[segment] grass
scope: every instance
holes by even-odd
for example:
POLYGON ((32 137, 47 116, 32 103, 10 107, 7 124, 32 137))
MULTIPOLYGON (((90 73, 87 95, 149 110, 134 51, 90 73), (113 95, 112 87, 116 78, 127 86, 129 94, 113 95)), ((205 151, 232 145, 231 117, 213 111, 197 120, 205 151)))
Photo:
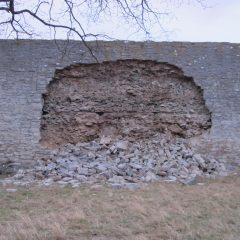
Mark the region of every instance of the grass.
POLYGON ((151 184, 146 187, 134 191, 128 190, 115 190, 104 186, 90 187, 82 187, 77 189, 65 188, 20 188, 14 193, 8 193, 4 188, 0 188, 0 240, 76 240, 115 240, 119 239, 134 240, 214 240, 240 240, 240 177, 236 176, 207 181, 204 185, 184 186, 177 184, 165 184, 161 183, 151 184))

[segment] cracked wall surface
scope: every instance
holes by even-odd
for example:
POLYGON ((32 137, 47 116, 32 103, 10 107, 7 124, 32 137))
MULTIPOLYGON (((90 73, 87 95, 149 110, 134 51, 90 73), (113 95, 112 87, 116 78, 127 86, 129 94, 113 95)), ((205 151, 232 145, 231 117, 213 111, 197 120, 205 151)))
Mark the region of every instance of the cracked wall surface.
POLYGON ((153 61, 127 60, 111 62, 105 62, 101 64, 76 64, 57 71, 53 79, 50 83, 44 96, 44 102, 41 125, 42 144, 49 147, 56 147, 68 143, 75 143, 90 141, 104 135, 129 137, 134 141, 140 138, 150 137, 159 132, 169 132, 170 134, 188 138, 193 136, 200 135, 211 126, 211 118, 210 113, 205 104, 203 97, 203 91, 196 85, 191 77, 184 76, 183 71, 172 65, 165 63, 160 63, 153 61))
MULTIPOLYGON (((192 77, 194 81, 203 91, 205 104, 211 113, 212 126, 210 130, 198 137, 191 138, 195 147, 204 154, 236 164, 240 163, 240 89, 240 44, 224 43, 189 43, 173 42, 169 43, 141 42, 126 42, 117 41, 113 42, 99 42, 97 48, 94 42, 89 43, 100 62, 130 59, 147 60, 155 61, 159 63, 165 62, 182 70, 183 75, 192 77)), ((49 83, 53 80, 56 70, 67 71, 66 67, 82 63, 91 65, 94 61, 84 46, 79 41, 70 41, 64 54, 59 51, 54 41, 24 40, 0 40, 0 170, 20 166, 29 166, 42 156, 49 154, 49 150, 40 145, 42 113, 44 102, 41 94, 47 94, 49 83)), ((58 41, 59 48, 66 46, 66 41, 58 41)))

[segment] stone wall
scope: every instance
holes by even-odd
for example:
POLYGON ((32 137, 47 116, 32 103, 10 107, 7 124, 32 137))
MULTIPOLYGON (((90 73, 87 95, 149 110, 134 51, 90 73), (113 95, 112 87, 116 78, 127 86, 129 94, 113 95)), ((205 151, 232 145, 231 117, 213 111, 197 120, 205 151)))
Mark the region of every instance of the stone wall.
MULTIPOLYGON (((210 130, 202 136, 193 138, 192 143, 198 150, 207 155, 236 164, 240 163, 240 84, 240 44, 220 43, 161 43, 147 42, 143 43, 131 42, 119 42, 100 42, 97 47, 94 43, 90 43, 100 62, 107 61, 115 61, 121 59, 152 60, 175 66, 183 72, 184 76, 192 78, 195 84, 203 90, 203 96, 206 105, 211 114, 212 125, 210 130)), ((0 157, 1 169, 13 166, 28 166, 44 154, 48 154, 48 150, 40 143, 41 135, 40 131, 43 105, 43 94, 46 94, 48 85, 54 77, 56 70, 80 63, 93 63, 94 59, 89 55, 85 48, 80 42, 74 41, 66 45, 65 41, 60 41, 57 46, 54 41, 0 40, 0 47, 0 157), (64 46, 68 48, 64 53, 60 51, 64 46)))

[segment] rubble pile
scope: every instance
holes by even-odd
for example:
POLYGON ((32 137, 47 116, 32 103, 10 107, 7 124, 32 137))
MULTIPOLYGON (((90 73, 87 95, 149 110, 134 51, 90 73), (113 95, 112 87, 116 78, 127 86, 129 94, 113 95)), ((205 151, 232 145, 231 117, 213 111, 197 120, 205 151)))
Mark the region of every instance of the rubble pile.
POLYGON ((208 159, 193 151, 185 139, 181 138, 172 138, 162 134, 156 134, 155 136, 135 142, 121 137, 113 139, 113 138, 104 136, 91 142, 79 143, 75 145, 69 144, 58 150, 53 151, 52 156, 47 159, 41 159, 34 168, 26 170, 19 170, 18 173, 4 181, 19 185, 29 185, 34 183, 43 186, 48 186, 54 184, 58 184, 62 186, 68 186, 77 187, 83 184, 107 183, 115 187, 133 187, 140 183, 146 182, 165 181, 172 182, 176 181, 185 184, 194 184, 199 176, 213 177, 219 175, 223 176, 227 174, 227 170, 224 164, 212 159, 208 159))

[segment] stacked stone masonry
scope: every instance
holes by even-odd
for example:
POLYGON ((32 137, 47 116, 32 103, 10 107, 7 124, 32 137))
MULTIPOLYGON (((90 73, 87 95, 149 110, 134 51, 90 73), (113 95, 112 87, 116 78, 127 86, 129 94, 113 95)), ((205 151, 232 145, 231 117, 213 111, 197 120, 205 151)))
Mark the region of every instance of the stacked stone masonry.
MULTIPOLYGON (((132 102, 125 102, 115 111, 124 118, 121 107, 130 106, 134 103, 131 119, 140 118, 135 114, 146 114, 151 117, 154 112, 156 121, 167 118, 157 102, 161 100, 156 93, 153 98, 143 101, 144 112, 139 105, 138 93, 146 90, 129 84, 126 67, 131 65, 134 70, 133 77, 139 79, 144 75, 146 85, 149 78, 157 80, 163 78, 152 75, 156 69, 167 68, 170 73, 166 75, 167 82, 166 89, 172 84, 175 86, 182 80, 188 89, 195 91, 197 97, 193 99, 185 92, 181 96, 176 93, 176 97, 182 96, 183 105, 176 105, 178 110, 185 106, 182 110, 182 114, 190 114, 196 129, 192 135, 185 129, 176 130, 176 126, 182 126, 183 120, 174 116, 177 110, 170 111, 171 119, 178 119, 174 122, 160 127, 169 129, 179 135, 190 136, 192 147, 202 154, 222 161, 226 161, 239 166, 240 146, 240 49, 240 44, 220 43, 165 43, 143 42, 115 42, 99 42, 97 49, 95 43, 90 43, 100 63, 107 61, 108 63, 97 65, 102 77, 102 81, 106 84, 111 73, 105 75, 104 68, 113 67, 120 73, 113 72, 115 76, 119 78, 122 70, 125 78, 118 83, 122 85, 126 81, 124 93, 115 91, 118 85, 110 84, 110 88, 113 93, 123 97, 134 98, 132 102), (139 64, 149 64, 150 72, 143 70, 144 74, 139 73, 139 64), (193 108, 191 112, 187 112, 188 104, 193 108), (146 106, 152 110, 147 113, 146 106), (194 111, 197 115, 195 122, 194 111), (194 100, 192 106, 190 100, 194 100), (126 61, 119 60, 133 59, 126 61), (199 118, 200 114, 204 118, 199 118)), ((62 91, 62 96, 66 97, 62 106, 78 101, 85 102, 80 106, 86 108, 86 118, 91 126, 98 126, 90 136, 90 140, 99 135, 106 128, 102 125, 94 122, 95 117, 105 123, 104 117, 111 120, 109 124, 116 130, 120 123, 116 121, 116 116, 112 117, 112 111, 107 111, 111 106, 103 106, 101 95, 92 107, 88 101, 92 96, 80 94, 84 98, 77 100, 78 96, 64 90, 58 85, 58 79, 61 74, 65 75, 69 84, 74 81, 74 68, 80 68, 83 75, 86 68, 86 64, 90 64, 89 68, 94 67, 94 60, 80 42, 74 41, 69 43, 65 54, 59 51, 54 41, 0 40, 0 166, 2 173, 5 169, 31 166, 39 159, 52 153, 49 145, 56 147, 68 141, 68 134, 63 139, 51 123, 51 118, 46 119, 48 107, 52 108, 54 104, 45 105, 51 95, 50 101, 55 101, 53 93, 55 88, 50 88, 55 86, 62 91), (49 131, 45 131, 50 125, 52 126, 49 131), (56 132, 54 138, 51 130, 56 132)), ((100 89, 101 85, 96 84, 96 78, 92 70, 85 75, 92 79, 92 84, 100 89)), ((152 89, 148 86, 149 91, 162 91, 157 87, 152 89)), ((59 41, 59 46, 66 46, 65 41, 59 41)), ((71 144, 80 140, 73 137, 71 144)), ((156 130, 154 125, 147 133, 156 130)), ((102 96, 106 95, 107 91, 103 89, 102 96)), ((85 121, 81 114, 80 122, 85 121)), ((83 89, 89 89, 87 83, 83 89)))

